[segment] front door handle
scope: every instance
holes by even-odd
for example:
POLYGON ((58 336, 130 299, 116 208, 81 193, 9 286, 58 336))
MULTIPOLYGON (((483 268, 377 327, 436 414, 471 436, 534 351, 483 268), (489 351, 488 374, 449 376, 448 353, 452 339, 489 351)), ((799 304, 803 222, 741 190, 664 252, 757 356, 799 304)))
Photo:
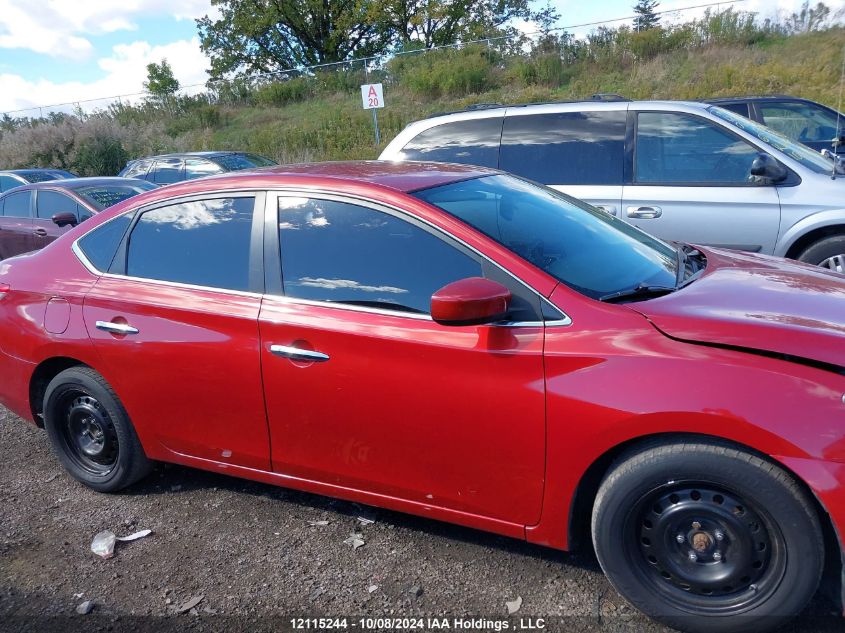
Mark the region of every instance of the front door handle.
POLYGON ((33 231, 35 235, 41 237, 46 237, 48 233, 46 229, 42 228, 37 228, 33 231))
POLYGON ((272 344, 270 347, 270 352, 277 356, 294 360, 308 362, 324 362, 330 359, 328 355, 321 352, 282 345, 272 344))
POLYGON ((627 214, 629 218, 648 219, 660 218, 662 214, 662 209, 658 206, 642 206, 638 207, 630 206, 627 209, 627 214))
POLYGON ((101 321, 96 321, 96 328, 113 334, 127 335, 132 334, 138 334, 139 330, 127 324, 101 321))

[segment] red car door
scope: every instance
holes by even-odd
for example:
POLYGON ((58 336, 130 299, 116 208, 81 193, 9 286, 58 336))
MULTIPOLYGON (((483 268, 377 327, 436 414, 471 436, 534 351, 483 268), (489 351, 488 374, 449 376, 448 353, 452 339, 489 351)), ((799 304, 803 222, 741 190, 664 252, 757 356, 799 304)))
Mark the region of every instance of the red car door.
POLYGON ((76 201, 64 193, 47 189, 37 189, 35 203, 35 212, 33 220, 33 229, 36 250, 42 248, 72 228, 72 225, 60 226, 53 221, 54 216, 61 213, 71 213, 79 220, 79 213, 76 201))
MULTIPOLYGON (((272 198, 268 204, 268 226, 280 227, 266 239, 281 239, 283 287, 268 277, 268 291, 260 315, 262 361, 274 470, 282 474, 520 524, 530 524, 539 520, 543 487, 545 444, 543 349, 544 330, 539 316, 522 327, 484 326, 447 327, 433 322, 428 315, 431 294, 450 281, 486 274, 483 258, 420 223, 382 208, 330 197, 299 197, 286 194, 278 197, 278 218, 272 198)), ((279 242, 269 244, 266 252, 279 254, 279 242)), ((279 277, 278 262, 267 267, 279 277)))
POLYGON ((33 222, 31 208, 32 191, 28 190, 6 194, 0 201, 0 260, 31 251, 35 249, 35 237, 33 233, 33 222))
MULTIPOLYGON (((103 361, 103 372, 119 394, 145 445, 172 457, 172 452, 269 471, 269 444, 259 363, 258 318, 261 296, 254 285, 260 272, 261 238, 252 238, 255 194, 218 197, 158 205, 141 212, 111 265, 111 273, 102 276, 84 300, 84 320, 89 334, 103 361), (259 266, 250 265, 258 257, 259 266)), ((263 217, 258 219, 259 236, 263 217)))

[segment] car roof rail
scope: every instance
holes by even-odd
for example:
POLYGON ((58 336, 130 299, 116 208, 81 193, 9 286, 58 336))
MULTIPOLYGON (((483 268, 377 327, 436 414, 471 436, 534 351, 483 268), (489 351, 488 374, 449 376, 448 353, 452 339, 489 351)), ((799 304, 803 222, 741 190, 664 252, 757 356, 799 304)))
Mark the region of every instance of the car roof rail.
POLYGON ((615 93, 598 93, 591 95, 590 100, 595 101, 610 102, 631 101, 631 99, 625 97, 619 94, 615 93))
POLYGON ((488 109, 505 107, 503 104, 491 102, 487 103, 483 102, 481 103, 473 104, 466 106, 465 110, 470 111, 488 109))

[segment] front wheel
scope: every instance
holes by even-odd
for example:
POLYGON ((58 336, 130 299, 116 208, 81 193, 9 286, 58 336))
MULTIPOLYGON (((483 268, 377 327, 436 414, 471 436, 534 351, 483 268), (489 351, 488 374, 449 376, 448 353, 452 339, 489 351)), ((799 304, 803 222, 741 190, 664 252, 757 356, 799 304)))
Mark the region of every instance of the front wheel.
POLYGON ((719 443, 702 441, 659 444, 623 455, 604 478, 594 505, 592 520, 593 541, 600 564, 618 592, 646 614, 677 629, 699 633, 720 633, 773 630, 804 608, 818 587, 824 563, 824 544, 818 517, 806 494, 788 473, 763 459, 719 443))
POLYGON ((834 235, 821 239, 814 243, 802 252, 798 258, 799 261, 815 265, 832 270, 841 274, 845 274, 845 235, 834 235))

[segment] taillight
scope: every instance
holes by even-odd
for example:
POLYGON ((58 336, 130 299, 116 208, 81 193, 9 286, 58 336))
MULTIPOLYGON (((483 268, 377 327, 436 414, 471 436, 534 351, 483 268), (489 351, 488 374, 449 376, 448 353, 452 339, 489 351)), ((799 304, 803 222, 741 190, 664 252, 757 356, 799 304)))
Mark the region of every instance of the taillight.
POLYGON ((11 287, 7 284, 0 283, 0 300, 1 300, 11 291, 11 287))

